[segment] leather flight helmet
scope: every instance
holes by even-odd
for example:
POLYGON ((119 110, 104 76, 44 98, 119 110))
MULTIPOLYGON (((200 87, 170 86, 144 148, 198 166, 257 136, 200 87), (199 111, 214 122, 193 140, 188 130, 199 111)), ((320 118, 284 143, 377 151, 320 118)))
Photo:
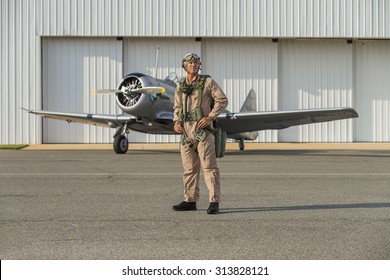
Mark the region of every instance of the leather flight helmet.
POLYGON ((199 56, 197 54, 193 53, 189 53, 185 55, 182 60, 182 66, 185 70, 185 62, 189 62, 193 59, 199 62, 200 66, 201 65, 201 61, 199 56))

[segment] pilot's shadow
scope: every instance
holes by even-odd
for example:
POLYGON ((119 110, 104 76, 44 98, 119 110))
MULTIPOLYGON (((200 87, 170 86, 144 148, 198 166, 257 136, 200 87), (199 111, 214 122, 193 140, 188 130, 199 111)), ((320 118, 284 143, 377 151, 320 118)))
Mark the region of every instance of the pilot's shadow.
POLYGON ((220 214, 238 213, 247 212, 257 212, 280 211, 290 211, 313 210, 318 210, 341 209, 361 209, 390 208, 390 203, 358 203, 354 204, 335 204, 313 205, 309 205, 287 206, 265 207, 259 207, 237 208, 223 208, 220 210, 220 214))

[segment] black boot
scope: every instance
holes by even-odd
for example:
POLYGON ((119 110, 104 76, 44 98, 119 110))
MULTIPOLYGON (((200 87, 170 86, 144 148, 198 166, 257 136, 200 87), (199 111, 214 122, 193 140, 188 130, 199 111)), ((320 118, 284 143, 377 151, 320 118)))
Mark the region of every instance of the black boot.
POLYGON ((215 214, 219 213, 219 203, 217 202, 211 202, 208 209, 207 208, 207 213, 210 214, 215 214))
POLYGON ((189 202, 183 201, 177 205, 175 205, 172 207, 174 211, 192 211, 197 210, 196 206, 196 202, 189 202))

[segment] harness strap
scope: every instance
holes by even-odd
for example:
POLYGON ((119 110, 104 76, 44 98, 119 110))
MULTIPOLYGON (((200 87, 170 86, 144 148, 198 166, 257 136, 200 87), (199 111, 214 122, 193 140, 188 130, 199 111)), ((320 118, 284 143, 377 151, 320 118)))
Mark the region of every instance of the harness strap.
MULTIPOLYGON (((180 98, 180 109, 178 119, 179 123, 182 123, 190 121, 197 121, 197 122, 203 118, 202 110, 201 109, 203 90, 206 79, 211 76, 205 75, 199 75, 197 83, 197 103, 196 107, 192 112, 188 112, 188 96, 193 90, 192 86, 187 85, 185 77, 180 80, 179 85, 179 89, 178 93, 180 98), (184 107, 183 104, 183 93, 184 95, 184 107)), ((198 146, 199 142, 201 142, 211 133, 211 129, 203 129, 197 128, 195 138, 193 143, 184 130, 181 136, 181 141, 182 145, 188 145, 196 151, 198 146)))
POLYGON ((178 93, 180 98, 180 109, 178 117, 178 121, 181 123, 189 121, 199 121, 203 116, 201 109, 203 91, 204 85, 206 80, 209 75, 199 75, 197 82, 197 93, 198 95, 196 108, 192 112, 188 112, 188 107, 187 109, 188 103, 185 97, 184 103, 185 105, 183 106, 183 93, 186 97, 192 93, 193 89, 192 85, 187 85, 185 76, 179 81, 179 89, 178 93))
POLYGON ((194 144, 193 142, 192 148, 196 151, 197 151, 197 147, 199 143, 200 142, 204 141, 211 132, 211 131, 206 129, 202 129, 198 128, 197 131, 197 135, 196 133, 194 144))
POLYGON ((180 110, 178 116, 178 120, 181 125, 184 121, 183 104, 184 85, 186 82, 185 77, 184 77, 180 80, 179 85, 179 90, 178 92, 180 100, 180 110))
POLYGON ((185 131, 183 131, 183 133, 181 136, 181 141, 182 145, 190 145, 188 146, 196 151, 197 151, 197 147, 199 143, 205 140, 210 133, 212 133, 212 131, 208 129, 203 129, 197 128, 195 138, 196 139, 192 142, 189 138, 185 131))

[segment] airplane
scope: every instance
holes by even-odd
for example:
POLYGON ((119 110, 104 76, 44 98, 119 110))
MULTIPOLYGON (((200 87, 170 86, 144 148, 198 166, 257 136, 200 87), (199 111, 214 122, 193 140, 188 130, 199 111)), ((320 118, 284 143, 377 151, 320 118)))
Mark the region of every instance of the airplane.
MULTIPOLYGON (((67 121, 69 123, 73 122, 112 128, 117 128, 114 137, 113 148, 116 154, 125 154, 128 150, 128 140, 127 136, 130 130, 152 134, 175 134, 173 127, 173 112, 174 96, 178 78, 173 74, 164 79, 159 79, 140 73, 131 73, 124 77, 116 89, 100 90, 95 90, 94 93, 101 94, 115 94, 116 102, 123 113, 116 115, 84 113, 67 113, 23 109, 30 113, 38 115, 43 117, 67 121)), ((248 94, 239 112, 231 112, 226 110, 218 116, 216 120, 227 134, 227 137, 238 142, 240 150, 244 150, 244 140, 255 140, 258 136, 258 131, 272 129, 283 129, 293 126, 359 117, 357 113, 353 108, 346 107, 342 108, 334 108, 278 111, 256 111, 256 94, 252 88, 248 94)))

